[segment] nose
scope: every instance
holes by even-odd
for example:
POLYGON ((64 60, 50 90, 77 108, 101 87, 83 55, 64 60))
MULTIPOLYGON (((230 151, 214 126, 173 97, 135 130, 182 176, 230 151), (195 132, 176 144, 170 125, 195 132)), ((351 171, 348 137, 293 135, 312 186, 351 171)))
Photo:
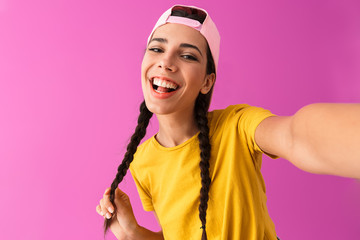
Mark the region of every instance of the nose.
POLYGON ((168 55, 169 54, 164 54, 162 58, 159 60, 158 67, 161 68, 166 71, 175 72, 177 69, 175 62, 175 61, 172 56, 168 55))

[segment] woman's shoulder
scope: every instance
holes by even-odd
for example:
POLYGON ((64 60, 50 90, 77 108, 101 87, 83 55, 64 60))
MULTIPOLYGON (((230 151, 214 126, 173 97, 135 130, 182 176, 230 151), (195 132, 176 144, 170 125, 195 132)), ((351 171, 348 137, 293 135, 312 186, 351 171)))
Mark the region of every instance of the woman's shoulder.
POLYGON ((134 155, 133 165, 140 164, 139 159, 143 159, 143 155, 144 156, 148 155, 151 151, 151 147, 154 136, 151 137, 144 141, 138 146, 134 155))
POLYGON ((216 109, 209 112, 208 115, 209 122, 223 120, 227 118, 240 112, 243 112, 250 107, 252 107, 248 104, 237 104, 235 105, 230 105, 225 108, 221 109, 216 109))
POLYGON ((244 115, 255 115, 266 112, 269 113, 270 111, 265 109, 261 107, 254 106, 247 104, 236 104, 234 105, 230 105, 225 108, 221 109, 217 109, 213 110, 208 113, 208 117, 209 121, 212 120, 224 118, 231 117, 235 115, 241 116, 244 115))
POLYGON ((139 145, 137 148, 135 155, 136 154, 145 154, 142 152, 146 151, 151 144, 153 140, 154 136, 151 136, 151 137, 145 140, 141 143, 139 145))
POLYGON ((221 129, 227 126, 231 126, 248 125, 257 122, 259 118, 260 120, 268 116, 273 115, 270 111, 260 107, 252 106, 248 104, 237 104, 235 105, 230 105, 223 109, 219 109, 213 110, 208 113, 208 119, 210 131, 214 131, 216 129, 221 129))

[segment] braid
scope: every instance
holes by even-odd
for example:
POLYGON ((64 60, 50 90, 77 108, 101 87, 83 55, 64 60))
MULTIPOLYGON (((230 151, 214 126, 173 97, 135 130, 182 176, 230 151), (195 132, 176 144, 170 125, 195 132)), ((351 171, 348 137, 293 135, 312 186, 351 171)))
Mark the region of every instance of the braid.
POLYGON ((196 100, 195 107, 195 118, 200 132, 198 136, 199 142, 199 146, 201 151, 200 155, 201 159, 199 166, 201 171, 201 184, 202 186, 200 192, 199 219, 200 218, 202 225, 203 232, 202 233, 202 240, 207 240, 206 229, 206 213, 208 206, 209 192, 211 181, 209 172, 210 164, 209 162, 210 158, 211 147, 209 137, 209 129, 208 124, 207 113, 209 105, 209 101, 207 101, 208 95, 200 94, 196 100))
MULTIPOLYGON (((132 134, 131 140, 127 147, 127 151, 124 156, 122 163, 119 165, 117 174, 111 185, 110 196, 110 200, 114 207, 114 212, 116 212, 116 206, 114 203, 115 191, 120 183, 123 179, 126 174, 131 162, 133 161, 133 157, 141 140, 143 139, 146 133, 146 130, 153 113, 149 111, 146 105, 144 100, 140 106, 140 114, 138 118, 138 124, 133 135, 132 134)), ((104 235, 109 227, 112 219, 105 219, 104 224, 104 235)))

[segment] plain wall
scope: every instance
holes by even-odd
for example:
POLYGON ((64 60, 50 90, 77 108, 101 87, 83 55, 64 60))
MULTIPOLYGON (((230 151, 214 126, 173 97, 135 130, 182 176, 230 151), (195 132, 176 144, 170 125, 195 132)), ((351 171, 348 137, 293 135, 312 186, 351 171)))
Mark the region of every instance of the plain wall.
MULTIPOLYGON (((36 0, 30 1, 0 0, 0 239, 55 240, 72 239, 103 240, 102 226, 104 220, 94 211, 105 189, 111 184, 135 126, 142 95, 140 81, 140 67, 148 35, 160 14, 178 1, 64 0, 36 0)), ((184 4, 200 6, 208 10, 219 29, 222 39, 218 75, 211 109, 223 108, 231 104, 246 103, 266 108, 279 115, 291 115, 303 106, 317 102, 360 102, 360 4, 359 0, 313 1, 237 1, 184 1, 184 4)), ((263 174, 266 181, 269 210, 279 236, 284 239, 358 239, 360 235, 360 184, 357 180, 331 176, 315 175, 301 171, 282 159, 274 160, 264 157, 263 174)), ((120 187, 129 194, 139 223, 153 230, 159 229, 153 216, 143 211, 132 179, 129 173, 120 187)), ((149 129, 149 137, 157 131, 157 124, 154 120, 149 129)), ((110 232, 106 239, 115 239, 110 232)))

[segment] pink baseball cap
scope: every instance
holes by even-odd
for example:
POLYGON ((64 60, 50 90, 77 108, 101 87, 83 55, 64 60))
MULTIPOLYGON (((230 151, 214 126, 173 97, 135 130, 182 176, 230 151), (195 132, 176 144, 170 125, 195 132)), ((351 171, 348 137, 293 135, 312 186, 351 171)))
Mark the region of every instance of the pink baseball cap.
POLYGON ((204 36, 207 41, 213 57, 215 65, 216 71, 218 65, 220 45, 220 35, 215 24, 210 17, 206 10, 197 7, 191 6, 178 5, 174 5, 169 9, 161 15, 154 27, 150 35, 149 35, 147 43, 149 43, 154 32, 157 28, 167 23, 176 23, 185 25, 193 28, 197 30, 204 36), (189 10, 194 9, 198 10, 198 14, 203 15, 205 18, 202 24, 199 21, 185 17, 171 16, 172 11, 177 8, 184 10, 189 10))

